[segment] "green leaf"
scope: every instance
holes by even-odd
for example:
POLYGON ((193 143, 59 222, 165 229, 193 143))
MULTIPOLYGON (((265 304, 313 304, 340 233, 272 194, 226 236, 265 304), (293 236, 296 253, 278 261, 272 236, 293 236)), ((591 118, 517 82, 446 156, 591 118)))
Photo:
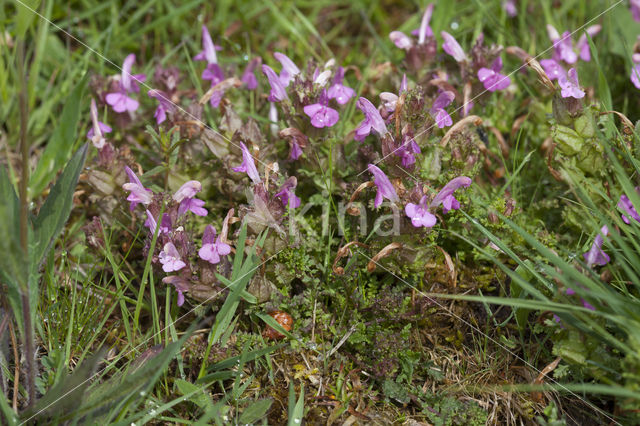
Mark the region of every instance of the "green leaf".
POLYGON ((31 177, 29 190, 31 195, 37 195, 41 193, 52 180, 68 159, 75 142, 78 137, 77 130, 82 102, 87 84, 87 76, 79 82, 66 99, 66 102, 59 120, 56 120, 58 124, 46 146, 37 166, 31 177))
POLYGON ((175 382, 176 385, 181 394, 185 396, 192 394, 187 399, 202 408, 206 408, 213 405, 213 403, 210 398, 205 392, 204 389, 206 387, 196 385, 192 383, 182 379, 177 379, 175 382))
POLYGON ((8 400, 3 396, 5 395, 0 395, 0 413, 2 413, 7 425, 10 426, 18 425, 18 420, 19 420, 17 415, 10 406, 8 400))
POLYGON ((288 418, 288 426, 296 426, 301 425, 304 413, 304 386, 305 385, 301 384, 299 399, 295 403, 295 390, 293 384, 293 380, 290 383, 289 397, 288 418))
POLYGON ((244 410, 240 416, 239 421, 240 424, 250 424, 255 422, 264 417, 271 406, 274 400, 269 398, 267 399, 262 399, 255 402, 250 405, 244 410))
MULTIPOLYGON (((520 330, 524 330, 528 327, 527 317, 532 310, 514 306, 512 308, 516 321, 520 330)), ((511 280, 510 291, 512 297, 523 299, 527 298, 527 292, 518 284, 517 280, 511 280)), ((514 272, 531 284, 534 279, 533 275, 529 273, 529 270, 522 266, 518 266, 514 272)), ((531 269, 535 268, 534 265, 528 259, 523 262, 531 269)))
POLYGON ((56 419, 73 413, 81 403, 91 382, 90 380, 102 360, 106 354, 107 350, 103 349, 91 357, 87 359, 70 374, 65 373, 63 377, 27 412, 23 416, 23 420, 26 421, 36 418, 41 421, 52 416, 56 419))
POLYGON ((77 408, 73 418, 85 417, 85 423, 105 424, 110 423, 114 416, 120 415, 122 411, 127 411, 132 408, 135 402, 143 398, 156 383, 171 361, 180 350, 186 339, 190 337, 198 324, 193 323, 179 341, 170 343, 157 354, 153 349, 149 349, 151 355, 141 357, 140 361, 135 361, 130 365, 129 369, 117 374, 106 382, 97 386, 89 391, 89 395, 83 405, 77 408), (98 416, 102 416, 101 422, 97 422, 98 416), (97 421, 87 421, 93 419, 97 421))
POLYGON ((32 22, 36 15, 35 10, 36 12, 40 2, 39 0, 22 0, 18 2, 15 2, 17 10, 16 19, 15 17, 16 25, 16 36, 21 39, 25 34, 32 22))
POLYGON ((259 312, 255 314, 261 319, 268 325, 275 329, 278 332, 286 336, 287 338, 295 340, 295 337, 289 332, 282 327, 272 316, 259 312))
POLYGON ((25 259, 20 241, 20 208, 19 201, 4 167, 0 167, 0 211, 0 249, 2 253, 0 257, 0 280, 7 285, 9 303, 21 333, 23 332, 21 293, 28 288, 28 265, 25 259))
POLYGON ((37 268, 48 251, 63 228, 70 214, 72 207, 73 196, 77 183, 79 175, 83 167, 89 145, 85 144, 75 154, 50 192, 48 197, 34 222, 34 228, 33 239, 30 249, 30 259, 32 267, 37 268))

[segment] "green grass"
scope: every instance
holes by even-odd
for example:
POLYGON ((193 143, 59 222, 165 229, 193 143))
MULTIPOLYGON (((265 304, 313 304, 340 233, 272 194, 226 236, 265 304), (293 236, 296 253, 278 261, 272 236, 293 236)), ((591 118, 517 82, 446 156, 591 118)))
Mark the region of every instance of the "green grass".
MULTIPOLYGON (((638 207, 639 137, 603 111, 618 110, 635 122, 640 109, 627 73, 640 25, 632 20, 626 4, 609 1, 519 2, 519 15, 510 19, 498 1, 460 0, 437 3, 430 25, 438 41, 438 57, 415 75, 407 70, 403 52, 388 40, 389 31, 417 29, 426 3, 380 0, 343 3, 328 0, 275 2, 121 1, 23 2, 39 12, 37 17, 18 1, 5 0, 0 10, 0 174, 2 260, 0 264, 0 409, 9 424, 91 423, 280 424, 351 422, 460 424, 514 422, 634 422, 640 394, 638 382, 640 225, 624 223, 615 207, 623 192, 638 207), (478 99, 472 112, 482 117, 487 146, 473 128, 454 136, 445 150, 438 147, 445 130, 427 129, 429 114, 408 123, 423 125, 417 169, 396 173, 389 162, 379 164, 396 182, 404 202, 419 181, 433 192, 463 172, 475 178, 470 189, 455 193, 463 209, 440 216, 432 232, 403 225, 401 235, 381 237, 371 230, 389 208, 373 209, 374 188, 364 189, 356 199, 367 214, 367 233, 361 235, 359 217, 341 217, 354 189, 371 178, 365 166, 383 158, 379 137, 359 145, 349 134, 364 117, 353 100, 340 109, 340 122, 327 132, 312 129, 305 115, 291 116, 280 106, 278 126, 302 128, 311 140, 302 160, 288 163, 288 144, 270 133, 266 82, 258 69, 259 90, 229 89, 223 110, 204 106, 200 122, 221 135, 213 143, 225 155, 215 155, 199 136, 155 125, 155 101, 147 96, 157 66, 179 68, 180 103, 196 102, 209 88, 200 77, 204 65, 192 59, 201 49, 201 25, 206 25, 221 50, 217 55, 226 74, 240 76, 251 56, 279 71, 273 52, 284 52, 305 72, 332 60, 348 68, 345 83, 375 104, 381 91, 395 92, 403 72, 410 76, 410 101, 420 83, 427 103, 434 93, 428 81, 438 67, 446 67, 452 85, 459 77, 457 66, 442 53, 440 31, 451 32, 467 52, 481 32, 487 45, 518 46, 535 56, 551 47, 545 26, 572 31, 596 17, 604 29, 589 41, 593 59, 579 64, 581 86, 593 89, 592 108, 580 113, 596 122, 594 134, 580 135, 583 152, 598 152, 592 165, 556 147, 551 165, 563 178, 553 179, 543 145, 561 120, 551 106, 558 103, 529 70, 512 74, 513 87, 478 99), (220 231, 229 208, 246 223, 230 223, 228 239, 234 251, 215 271, 197 263, 184 306, 177 306, 175 287, 165 283, 157 260, 165 237, 144 227, 144 209, 128 210, 122 165, 141 166, 144 186, 167 194, 158 212, 171 211, 170 196, 186 180, 199 179, 209 214, 205 220, 191 215, 182 225, 195 257, 206 224, 220 231), (237 147, 240 140, 260 149, 258 169, 277 161, 280 165, 267 192, 274 193, 286 176, 297 176, 296 194, 312 205, 304 216, 307 225, 290 234, 286 220, 301 210, 287 210, 283 224, 249 215, 256 203, 245 195, 248 179, 227 169, 241 163, 237 147), (104 79, 116 74, 126 54, 137 54, 133 72, 148 75, 139 97, 141 107, 132 120, 119 120, 100 100, 104 79), (28 107, 30 241, 27 257, 19 247, 20 93, 28 107), (28 403, 27 365, 20 365, 17 382, 15 357, 27 335, 19 295, 30 294, 37 352, 36 401, 28 403), (92 145, 84 158, 90 98, 99 100, 99 117, 115 129, 106 139, 115 146, 114 162, 105 166, 92 145), (582 260, 602 224, 611 230, 603 245, 613 261, 605 267, 589 268, 582 260), (28 80, 21 90, 19 41, 25 40, 28 80), (271 316, 276 309, 291 314, 294 328, 286 330, 271 316), (491 127, 507 141, 508 154, 501 151, 491 127), (234 129, 253 121, 261 135, 234 129), (279 341, 268 338, 269 327, 284 335, 279 341), (383 256, 375 256, 392 242, 396 247, 383 256), (340 251, 353 240, 367 244, 340 251), (580 304, 580 297, 596 308, 593 312, 580 304)), ((522 61, 503 53, 506 73, 519 69, 522 61)), ((563 126, 579 129, 574 116, 563 126)))

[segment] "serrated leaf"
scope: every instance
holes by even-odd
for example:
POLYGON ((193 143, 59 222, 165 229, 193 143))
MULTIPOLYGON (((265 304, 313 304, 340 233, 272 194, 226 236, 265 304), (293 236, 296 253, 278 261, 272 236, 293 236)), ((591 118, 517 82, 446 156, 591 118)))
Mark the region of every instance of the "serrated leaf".
POLYGON ((46 145, 43 153, 31 177, 29 188, 30 194, 35 195, 40 194, 44 189, 52 180, 68 159, 77 138, 77 129, 80 116, 82 101, 87 84, 87 79, 85 76, 71 92, 67 98, 59 120, 57 121, 58 125, 52 134, 46 145))

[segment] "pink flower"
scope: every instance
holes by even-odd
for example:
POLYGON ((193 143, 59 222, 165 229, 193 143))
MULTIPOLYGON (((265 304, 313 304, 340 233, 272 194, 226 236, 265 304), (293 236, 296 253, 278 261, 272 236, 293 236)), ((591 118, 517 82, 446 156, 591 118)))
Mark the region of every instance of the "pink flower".
MULTIPOLYGON (((164 213, 161 221, 159 233, 162 234, 168 234, 171 230, 172 225, 171 220, 168 214, 164 213)), ((156 231, 157 226, 157 222, 150 211, 147 209, 146 211, 147 215, 147 219, 144 224, 145 226, 149 228, 152 235, 154 235, 156 231)))
POLYGON ((270 94, 268 98, 269 102, 279 102, 283 100, 288 98, 285 88, 280 79, 274 71, 270 67, 266 65, 262 65, 262 70, 267 78, 271 88, 270 94))
POLYGON ((205 229, 202 241, 203 245, 199 250, 198 254, 200 258, 212 264, 216 264, 220 262, 220 256, 228 255, 231 251, 231 249, 229 245, 220 241, 219 235, 216 239, 216 230, 212 225, 208 225, 205 229))
POLYGON ((554 59, 542 59, 540 63, 548 77, 552 81, 561 77, 566 77, 566 72, 562 66, 554 59))
POLYGON ((128 93, 133 92, 139 92, 138 82, 145 81, 147 75, 141 74, 132 75, 131 72, 132 67, 135 62, 135 54, 129 54, 125 59, 123 63, 122 72, 120 77, 119 88, 117 92, 108 93, 105 98, 106 102, 110 105, 115 112, 120 113, 127 111, 133 112, 138 109, 140 103, 136 100, 128 97, 128 93))
MULTIPOLYGON (((574 64, 579 58, 587 62, 591 60, 587 36, 582 34, 575 47, 573 45, 570 32, 566 31, 560 36, 557 30, 551 25, 547 25, 547 30, 549 37, 553 43, 554 50, 553 59, 559 62, 561 60, 569 64, 574 64)), ((601 25, 594 25, 586 28, 586 32, 591 38, 601 31, 601 25)))
POLYGON ((282 64, 282 69, 279 78, 283 86, 286 87, 290 84, 290 82, 294 77, 300 73, 300 69, 285 55, 279 52, 274 52, 274 57, 282 64))
POLYGON ((405 212, 407 217, 411 218, 412 225, 415 227, 432 227, 436 224, 437 220, 436 216, 429 211, 429 207, 426 202, 427 198, 426 196, 423 196, 418 204, 408 203, 405 207, 405 212))
POLYGON ((177 292, 177 306, 182 306, 185 300, 184 297, 184 292, 190 289, 189 281, 181 276, 177 275, 169 276, 162 279, 162 282, 166 284, 172 284, 177 292))
MULTIPOLYGON (((640 216, 627 195, 623 194, 619 197, 619 202, 617 203, 617 207, 622 210, 625 214, 620 215, 622 219, 626 224, 630 224, 629 216, 630 217, 640 223, 640 216)), ((640 186, 635 188, 636 192, 640 195, 640 186)))
POLYGON ((290 176, 285 182, 282 186, 279 192, 274 195, 275 198, 280 198, 280 199, 285 207, 288 205, 292 209, 300 206, 301 200, 295 195, 294 190, 297 185, 297 180, 295 176, 290 176))
POLYGON ((291 143, 289 158, 289 159, 293 160, 297 160, 302 154, 303 152, 300 146, 297 141, 294 138, 291 143))
POLYGON ((129 178, 129 183, 125 183, 123 186, 123 189, 131 192, 127 198, 128 201, 130 201, 130 210, 133 210, 138 203, 143 203, 141 204, 147 205, 151 203, 153 194, 151 190, 144 187, 141 182, 133 171, 127 166, 125 166, 125 171, 129 178))
POLYGON ((463 62, 468 60, 467 56, 462 48, 453 36, 446 32, 442 30, 441 35, 444 40, 443 47, 444 51, 451 56, 458 62, 463 62))
POLYGON ((207 28, 204 24, 202 27, 202 39, 203 51, 197 54, 193 59, 197 61, 205 61, 209 64, 217 64, 217 59, 216 50, 221 50, 220 46, 215 46, 209 33, 207 28))
POLYGON ((327 106, 328 101, 326 89, 323 91, 318 103, 308 105, 303 108, 304 113, 311 118, 311 123, 315 128, 331 127, 336 124, 339 118, 339 113, 334 109, 327 106))
POLYGON ((392 202, 399 202, 399 198, 393 186, 384 172, 376 166, 372 164, 368 164, 368 171, 374 175, 374 183, 378 189, 374 202, 374 207, 378 208, 381 204, 384 198, 385 198, 392 202))
POLYGON ((630 78, 632 82, 636 88, 640 89, 640 54, 635 53, 632 57, 632 60, 634 64, 634 65, 631 70, 631 73, 630 78))
POLYGON ((241 78, 241 80, 249 90, 253 90, 257 88, 257 79, 255 75, 255 69, 261 62, 261 57, 255 57, 249 61, 241 78))
POLYGON ((632 14, 633 19, 636 21, 640 22, 640 0, 630 0, 630 10, 632 14))
POLYGON ((495 59, 490 68, 481 68, 478 72, 478 78, 483 84, 486 89, 492 92, 506 89, 510 85, 511 81, 509 77, 500 73, 503 67, 502 59, 499 57, 495 59))
POLYGON ((438 127, 442 128, 450 126, 453 124, 450 115, 446 112, 445 108, 455 99, 454 93, 449 91, 443 91, 438 97, 433 104, 430 113, 434 119, 438 127))
POLYGON ((606 225, 601 228, 600 233, 596 236, 591 248, 588 252, 583 254, 583 256, 588 266, 591 267, 593 264, 602 266, 606 264, 610 261, 610 257, 602 250, 603 240, 603 236, 608 236, 608 228, 606 225))
POLYGON ((238 172, 245 172, 251 179, 255 184, 261 183, 261 179, 258 172, 251 154, 246 146, 243 142, 240 142, 241 149, 242 151, 243 161, 240 166, 232 168, 233 171, 238 172))
POLYGON ((328 99, 335 99, 341 105, 345 104, 355 95, 355 91, 351 88, 343 85, 344 75, 344 67, 338 67, 331 86, 328 91, 328 99))
POLYGON ((513 18, 513 17, 517 16, 517 13, 516 0, 505 0, 503 3, 503 8, 506 12, 508 16, 513 18))
POLYGON ((185 267, 186 263, 182 261, 180 255, 175 246, 172 242, 165 243, 165 245, 159 256, 163 271, 168 273, 169 272, 177 271, 185 267))
POLYGON ((457 199, 452 195, 456 190, 462 187, 468 187, 472 181, 469 177, 461 176, 453 179, 446 184, 440 191, 432 201, 429 208, 434 208, 441 204, 443 205, 443 211, 446 215, 447 211, 459 209, 460 205, 457 199))
POLYGON ((580 89, 577 72, 575 68, 571 68, 568 72, 568 76, 566 77, 563 76, 558 79, 558 82, 561 88, 561 95, 563 98, 572 97, 576 99, 584 98, 585 92, 580 89))
POLYGON ((92 121, 92 126, 87 133, 87 137, 93 144, 97 149, 102 149, 106 142, 103 133, 108 133, 112 132, 112 128, 109 126, 99 121, 98 120, 98 113, 96 104, 94 100, 95 99, 91 99, 90 113, 92 121))
MULTIPOLYGON (((423 45, 427 37, 433 37, 433 32, 429 24, 433 12, 434 4, 429 4, 425 10, 421 20, 421 24, 419 29, 412 31, 412 34, 418 37, 417 45, 423 45)), ((414 45, 414 40, 399 31, 394 31, 389 34, 390 40, 399 48, 406 50, 411 49, 414 45)))
POLYGON ((365 114, 365 118, 359 125, 355 133, 355 138, 357 141, 361 141, 373 131, 374 129, 378 135, 382 137, 388 133, 385 123, 376 107, 368 100, 364 97, 360 97, 356 105, 365 114))
POLYGON ((158 125, 166 120, 166 113, 174 110, 174 106, 170 100, 169 95, 159 90, 155 89, 148 90, 148 96, 149 96, 158 100, 159 104, 154 113, 154 117, 158 125))
POLYGON ((190 211, 199 216, 205 216, 208 214, 207 210, 203 208, 205 202, 196 198, 195 199, 195 194, 201 191, 202 187, 200 182, 195 180, 191 180, 182 185, 173 196, 174 201, 179 202, 178 214, 181 215, 188 211, 190 211))

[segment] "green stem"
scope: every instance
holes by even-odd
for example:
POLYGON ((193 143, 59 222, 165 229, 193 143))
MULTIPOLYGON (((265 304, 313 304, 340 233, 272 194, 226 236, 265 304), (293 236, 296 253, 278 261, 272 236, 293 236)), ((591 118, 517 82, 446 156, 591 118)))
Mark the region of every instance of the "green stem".
MULTIPOLYGON (((20 89, 19 99, 20 117, 20 140, 22 168, 19 190, 20 194, 20 236, 24 259, 29 259, 28 252, 28 235, 29 201, 28 189, 29 175, 29 147, 27 131, 28 122, 27 85, 27 71, 25 65, 25 44, 22 38, 18 43, 18 74, 20 89)), ((35 401, 35 363, 33 325, 31 319, 30 290, 29 274, 27 271, 21 294, 24 334, 24 345, 26 358, 27 376, 28 407, 35 401)))

